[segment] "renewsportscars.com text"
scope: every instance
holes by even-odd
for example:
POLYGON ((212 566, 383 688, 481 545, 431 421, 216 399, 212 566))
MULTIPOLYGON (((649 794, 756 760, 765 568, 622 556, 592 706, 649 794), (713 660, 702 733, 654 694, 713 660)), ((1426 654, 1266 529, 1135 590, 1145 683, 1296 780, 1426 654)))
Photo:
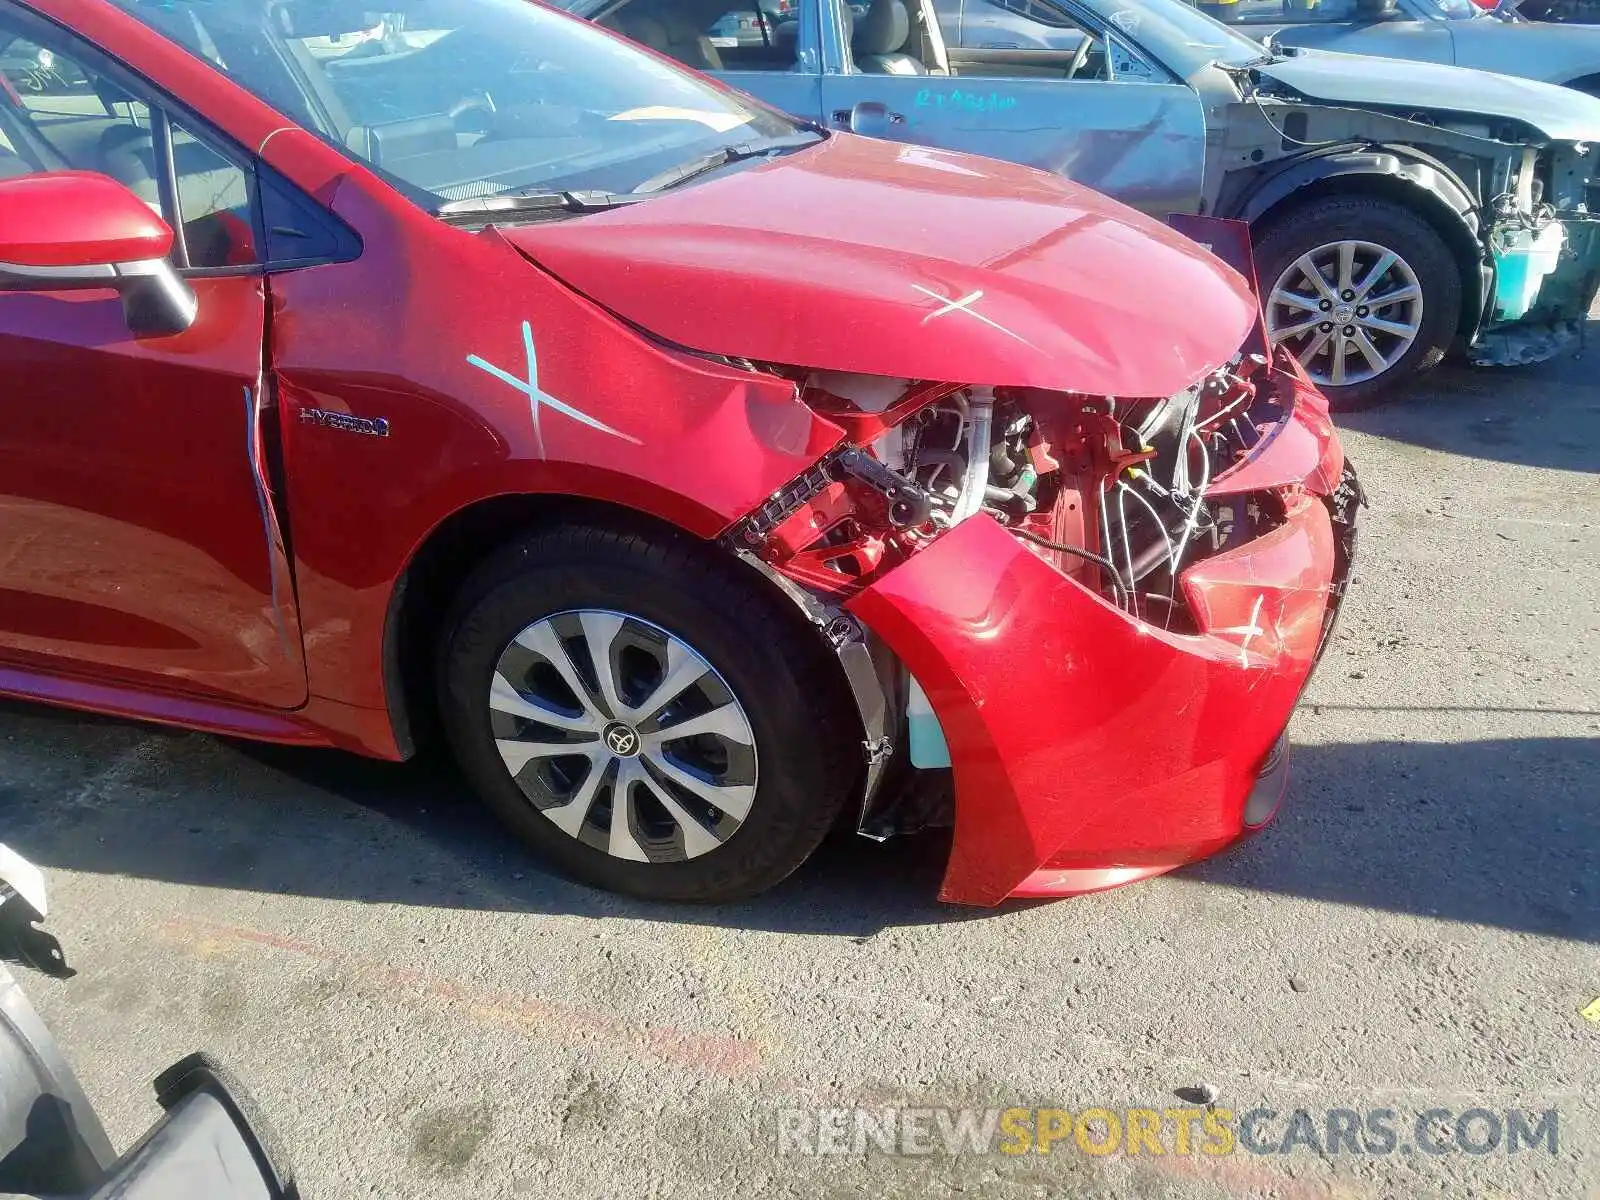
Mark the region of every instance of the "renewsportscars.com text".
POLYGON ((1558 1153, 1560 1117, 1556 1110, 1426 1108, 1415 1110, 1332 1108, 1323 1110, 1254 1108, 1240 1112, 1222 1108, 1007 1108, 865 1107, 784 1109, 778 1113, 777 1148, 780 1154, 823 1155, 954 1155, 1079 1153, 1089 1155, 1284 1155, 1298 1153, 1355 1156, 1558 1153))

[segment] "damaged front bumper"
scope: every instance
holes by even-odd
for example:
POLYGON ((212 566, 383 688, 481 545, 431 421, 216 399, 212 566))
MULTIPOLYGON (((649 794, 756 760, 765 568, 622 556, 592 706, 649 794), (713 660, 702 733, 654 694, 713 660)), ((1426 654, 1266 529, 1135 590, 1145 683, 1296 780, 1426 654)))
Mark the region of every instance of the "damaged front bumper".
POLYGON ((1279 372, 1271 377, 1286 399, 1282 417, 1245 459, 1212 482, 1210 496, 1253 494, 1275 505, 1281 519, 1265 534, 1202 559, 1178 575, 1195 630, 1178 634, 1130 613, 1049 563, 986 513, 970 516, 851 596, 843 605, 903 662, 929 698, 948 745, 954 784, 954 841, 940 896, 947 901, 990 906, 1010 897, 1068 895, 1147 878, 1212 854, 1270 820, 1288 779, 1283 732, 1323 647, 1348 577, 1357 491, 1319 394, 1302 379, 1279 372))

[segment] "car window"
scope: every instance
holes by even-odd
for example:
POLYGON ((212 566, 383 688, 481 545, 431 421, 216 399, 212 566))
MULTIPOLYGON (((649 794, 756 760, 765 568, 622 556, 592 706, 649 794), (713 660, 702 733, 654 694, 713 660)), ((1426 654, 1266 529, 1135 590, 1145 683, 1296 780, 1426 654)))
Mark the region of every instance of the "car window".
POLYGON ((1226 24, 1303 24, 1337 22, 1351 22, 1356 20, 1356 0, 1226 0, 1220 3, 1197 2, 1195 6, 1199 11, 1226 24))
POLYGON ((1423 0, 1424 6, 1432 12, 1447 20, 1471 20, 1496 19, 1492 13, 1471 0, 1423 0))
MULTIPOLYGON (((800 136, 796 123, 567 14, 524 0, 192 0, 112 0, 337 147, 371 165, 412 200, 430 210, 491 195, 557 190, 623 192, 706 155, 740 144, 800 136)), ((665 9, 685 15, 660 35, 678 58, 712 53, 711 27, 730 11, 727 0, 699 9, 665 9)))
MULTIPOLYGON (((148 103, 84 65, 72 54, 15 36, 0 18, 0 72, 7 86, 0 90, 0 129, 16 161, 10 174, 73 168, 111 175, 157 210, 163 212, 155 119, 148 103)), ((251 190, 247 173, 203 139, 175 122, 169 123, 179 217, 188 265, 197 268, 244 266, 259 262, 251 213, 251 190)))
POLYGON ((1090 81, 1162 82, 1167 77, 1121 37, 1097 32, 1048 0, 935 0, 935 10, 953 73, 962 76, 989 76, 1090 81))
POLYGON ((1228 67, 1244 67, 1259 61, 1266 55, 1266 49, 1238 26, 1226 24, 1200 11, 1192 0, 1082 0, 1120 32, 1127 35, 1177 78, 1187 78, 1196 70, 1213 63, 1228 67))
POLYGON ((1084 30, 1061 10, 1035 0, 944 0, 935 7, 946 44, 974 49, 1040 49, 1077 50, 1086 35, 1084 30))
POLYGON ((798 49, 799 11, 797 0, 764 0, 756 7, 728 8, 726 0, 634 0, 604 15, 598 23, 695 69, 710 71, 768 70, 789 71, 796 67, 798 49))

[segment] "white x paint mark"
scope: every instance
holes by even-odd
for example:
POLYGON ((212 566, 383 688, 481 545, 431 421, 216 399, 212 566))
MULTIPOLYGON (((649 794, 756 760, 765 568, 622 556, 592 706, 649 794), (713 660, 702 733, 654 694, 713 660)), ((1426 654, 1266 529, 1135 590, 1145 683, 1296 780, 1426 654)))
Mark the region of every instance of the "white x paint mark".
POLYGON ((469 355, 466 361, 523 393, 529 398, 537 452, 542 459, 545 453, 541 427, 541 409, 546 407, 586 426, 636 445, 642 444, 639 440, 623 433, 588 415, 543 391, 538 384, 537 356, 530 324, 526 320, 521 324, 526 357, 526 379, 520 379, 475 355, 469 355))
POLYGON ((934 311, 925 315, 921 323, 925 324, 956 311, 963 313, 1026 345, 1031 345, 1026 339, 980 313, 972 306, 985 295, 982 290, 976 290, 956 300, 919 285, 912 284, 913 289, 939 302, 943 306, 934 311))
POLYGON ((1258 594, 1248 624, 1242 626, 1228 627, 1215 630, 1216 633, 1230 633, 1242 635, 1240 650, 1240 662, 1242 667, 1248 667, 1248 647, 1253 637, 1264 634, 1264 630, 1260 624, 1259 619, 1263 604, 1264 596, 1258 594))

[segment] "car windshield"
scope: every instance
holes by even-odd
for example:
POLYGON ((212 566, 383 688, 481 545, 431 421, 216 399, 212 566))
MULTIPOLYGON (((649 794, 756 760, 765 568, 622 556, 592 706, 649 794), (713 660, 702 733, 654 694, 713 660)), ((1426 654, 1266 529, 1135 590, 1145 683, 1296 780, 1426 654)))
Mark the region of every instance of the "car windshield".
POLYGON ((794 145, 797 123, 641 51, 588 24, 526 0, 379 0, 378 4, 332 0, 115 0, 119 5, 207 61, 270 104, 371 166, 431 211, 448 202, 534 191, 629 191, 686 163, 783 139, 794 145))
POLYGON ((1154 51, 1184 75, 1211 62, 1224 66, 1240 66, 1263 59, 1268 53, 1261 44, 1198 11, 1185 0, 1092 0, 1093 5, 1109 22, 1154 51))

